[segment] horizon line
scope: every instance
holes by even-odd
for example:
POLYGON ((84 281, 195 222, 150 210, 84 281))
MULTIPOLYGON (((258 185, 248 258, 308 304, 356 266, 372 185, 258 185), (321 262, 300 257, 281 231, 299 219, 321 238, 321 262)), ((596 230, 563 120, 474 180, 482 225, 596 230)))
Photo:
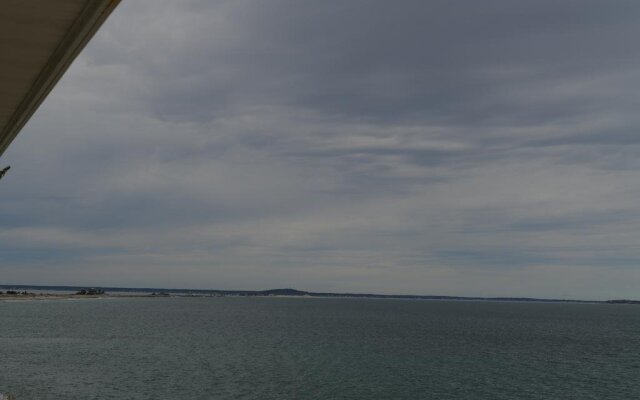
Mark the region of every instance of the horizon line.
POLYGON ((486 301, 495 300, 510 301, 551 302, 592 303, 604 303, 616 301, 639 301, 632 299, 618 299, 596 300, 564 298, 552 298, 521 296, 479 296, 457 295, 435 295, 413 294, 390 294, 347 292, 332 292, 310 291, 302 290, 291 288, 276 288, 256 290, 236 289, 205 289, 183 288, 155 287, 131 287, 109 286, 83 285, 50 285, 28 284, 0 284, 0 288, 7 289, 15 288, 40 290, 45 289, 71 290, 87 288, 95 288, 108 289, 114 291, 142 291, 147 292, 164 291, 190 293, 205 293, 248 294, 267 294, 271 292, 277 292, 288 291, 297 292, 292 296, 304 296, 304 295, 320 297, 342 297, 414 299, 427 299, 473 300, 486 301))

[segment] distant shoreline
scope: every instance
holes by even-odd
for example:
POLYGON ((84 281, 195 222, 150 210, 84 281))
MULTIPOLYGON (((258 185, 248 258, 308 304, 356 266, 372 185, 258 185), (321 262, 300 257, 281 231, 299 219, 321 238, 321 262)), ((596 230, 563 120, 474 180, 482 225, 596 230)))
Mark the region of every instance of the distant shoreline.
POLYGON ((83 290, 87 290, 87 287, 71 286, 14 285, 0 285, 0 300, 29 300, 84 299, 107 298, 145 298, 168 297, 276 297, 341 298, 399 299, 414 300, 470 301, 511 302, 558 303, 631 304, 640 304, 640 301, 624 299, 604 300, 552 299, 521 297, 483 297, 416 295, 397 295, 354 293, 309 292, 292 289, 274 289, 258 291, 248 290, 208 290, 186 289, 100 287, 104 294, 76 294, 83 290), (19 292, 12 294, 5 294, 6 291, 19 292), (54 293, 56 292, 69 292, 67 293, 54 293))
POLYGON ((62 294, 48 293, 41 293, 37 294, 31 293, 25 294, 20 294, 14 295, 0 294, 0 302, 5 301, 38 301, 55 300, 88 299, 99 299, 122 298, 148 298, 153 296, 147 295, 125 295, 113 294, 91 295, 62 294))

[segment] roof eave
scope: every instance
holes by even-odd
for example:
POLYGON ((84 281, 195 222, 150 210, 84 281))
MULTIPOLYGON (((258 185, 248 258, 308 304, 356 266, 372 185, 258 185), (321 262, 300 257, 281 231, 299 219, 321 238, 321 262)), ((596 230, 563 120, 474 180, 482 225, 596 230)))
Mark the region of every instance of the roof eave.
POLYGON ((2 155, 62 76, 73 61, 118 4, 121 0, 93 0, 87 2, 82 11, 61 40, 43 67, 32 85, 20 102, 18 106, 0 132, 0 156, 2 155))

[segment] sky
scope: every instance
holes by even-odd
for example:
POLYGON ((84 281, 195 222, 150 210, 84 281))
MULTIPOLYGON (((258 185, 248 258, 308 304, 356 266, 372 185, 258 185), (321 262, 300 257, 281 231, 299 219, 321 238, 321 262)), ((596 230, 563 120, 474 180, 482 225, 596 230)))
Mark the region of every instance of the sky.
POLYGON ((237 289, 288 287, 313 291, 599 299, 640 298, 640 49, 640 2, 616 0, 489 0, 480 2, 455 0, 189 0, 131 0, 119 6, 3 156, 2 163, 13 167, 0 184, 0 279, 6 284, 26 284, 237 289))

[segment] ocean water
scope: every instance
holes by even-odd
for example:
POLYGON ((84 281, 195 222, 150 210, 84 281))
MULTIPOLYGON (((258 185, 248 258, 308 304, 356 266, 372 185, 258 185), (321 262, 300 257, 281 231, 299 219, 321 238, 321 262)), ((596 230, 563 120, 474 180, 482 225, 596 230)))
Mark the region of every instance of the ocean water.
POLYGON ((351 299, 245 298, 205 298, 101 299, 0 302, 0 392, 14 393, 18 400, 38 399, 482 399, 640 399, 640 305, 554 304, 351 299))

